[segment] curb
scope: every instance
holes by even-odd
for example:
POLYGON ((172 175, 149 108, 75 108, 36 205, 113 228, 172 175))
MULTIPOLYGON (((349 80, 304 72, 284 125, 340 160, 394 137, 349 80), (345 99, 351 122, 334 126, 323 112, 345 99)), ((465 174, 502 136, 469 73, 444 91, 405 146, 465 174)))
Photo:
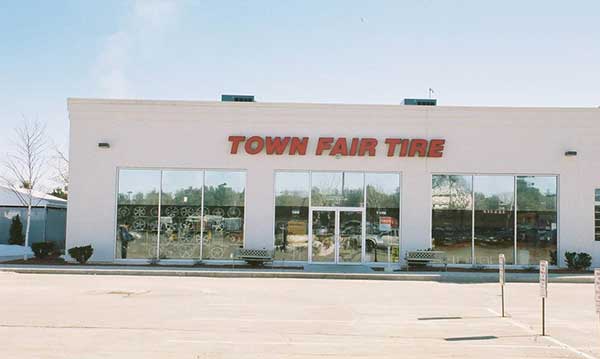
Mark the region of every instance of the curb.
POLYGON ((242 271, 204 271, 182 270, 159 270, 119 269, 81 269, 77 268, 69 269, 39 268, 9 268, 0 268, 0 272, 10 272, 22 274, 56 274, 79 275, 112 275, 172 277, 197 277, 220 278, 259 278, 312 279, 377 280, 393 280, 398 281, 402 280, 419 281, 439 281, 441 275, 437 274, 377 274, 355 273, 330 273, 308 272, 242 271))
MULTIPOLYGON (((263 278, 308 279, 360 280, 416 281, 428 281, 448 283, 498 283, 498 273, 454 273, 450 272, 428 273, 341 273, 269 271, 242 271, 238 270, 222 271, 175 269, 122 269, 100 268, 67 268, 21 267, 0 267, 0 272, 9 272, 23 274, 52 274, 85 275, 147 276, 168 277, 196 277, 219 278, 263 278)), ((576 275, 550 274, 549 281, 553 283, 594 283, 594 275, 576 275)), ((538 273, 506 273, 506 281, 518 283, 537 283, 539 279, 538 273)))

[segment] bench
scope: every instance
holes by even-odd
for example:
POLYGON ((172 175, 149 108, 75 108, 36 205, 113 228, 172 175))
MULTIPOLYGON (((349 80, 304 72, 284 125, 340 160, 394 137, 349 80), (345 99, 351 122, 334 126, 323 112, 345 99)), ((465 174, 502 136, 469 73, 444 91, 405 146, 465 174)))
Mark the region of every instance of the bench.
POLYGON ((405 253, 405 258, 407 265, 407 272, 409 269, 411 264, 424 264, 437 263, 444 264, 445 269, 447 272, 447 257, 445 252, 441 251, 430 251, 420 250, 418 251, 409 251, 405 253))
POLYGON ((258 266, 262 265, 266 262, 273 262, 273 251, 265 249, 257 249, 237 248, 235 251, 235 258, 246 261, 248 264, 258 266))

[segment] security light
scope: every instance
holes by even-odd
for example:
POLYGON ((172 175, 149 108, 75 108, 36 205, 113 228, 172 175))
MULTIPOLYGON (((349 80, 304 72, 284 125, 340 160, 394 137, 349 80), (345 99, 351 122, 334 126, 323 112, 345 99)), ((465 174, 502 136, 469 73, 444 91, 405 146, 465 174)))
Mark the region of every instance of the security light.
POLYGON ((571 150, 569 150, 565 152, 565 156, 577 156, 577 151, 571 150))
POLYGON ((101 148, 106 149, 110 148, 110 144, 106 142, 100 142, 99 144, 98 142, 98 147, 101 148))

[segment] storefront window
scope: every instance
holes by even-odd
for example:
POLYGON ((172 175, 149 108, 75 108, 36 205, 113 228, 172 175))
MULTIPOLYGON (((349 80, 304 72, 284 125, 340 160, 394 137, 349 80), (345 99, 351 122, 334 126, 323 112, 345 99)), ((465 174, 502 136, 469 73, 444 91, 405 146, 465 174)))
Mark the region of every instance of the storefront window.
POLYGON ((400 187, 400 179, 399 174, 389 173, 366 173, 365 177, 367 202, 366 209, 366 220, 365 261, 370 262, 387 262, 389 252, 391 262, 397 262, 399 259, 399 246, 400 242, 399 229, 400 187))
POLYGON ((163 171, 162 178, 161 211, 160 223, 161 227, 160 244, 160 259, 185 259, 200 258, 201 234, 202 194, 203 171, 163 171))
POLYGON ((507 264, 514 264, 514 176, 475 176, 473 181, 475 209, 474 228, 475 264, 498 264, 499 254, 504 253, 507 264))
POLYGON ((245 186, 245 172, 194 171, 126 170, 119 170, 119 189, 117 203, 117 239, 116 257, 120 259, 200 259, 202 253, 202 258, 213 259, 229 259, 236 247, 243 246, 243 229, 245 186))
POLYGON ((556 264, 557 238, 557 178, 553 176, 519 176, 517 182, 517 264, 538 264, 540 260, 547 260, 552 264, 556 264))
POLYGON ((445 251, 451 264, 464 264, 471 263, 472 257, 472 176, 444 175, 433 175, 432 180, 432 242, 434 250, 445 251))
POLYGON ((395 173, 333 172, 284 172, 276 172, 275 181, 275 259, 306 261, 310 259, 315 262, 347 263, 399 261, 400 255, 399 218, 400 214, 400 175, 395 173))
POLYGON ((204 225, 203 254, 203 259, 230 259, 236 248, 243 247, 244 208, 245 186, 245 172, 205 171, 204 201, 204 214, 203 221, 204 225))
POLYGON ((155 258, 157 254, 159 192, 160 184, 160 171, 148 170, 119 170, 119 186, 117 202, 117 224, 116 247, 116 257, 120 259, 132 258, 137 259, 144 259, 155 258))
POLYGON ((364 198, 363 185, 364 177, 363 173, 353 172, 313 172, 311 178, 312 183, 311 196, 311 200, 312 206, 332 206, 361 207, 364 203, 364 198))
POLYGON ((354 172, 342 172, 342 206, 347 207, 362 207, 364 204, 364 173, 354 172))
POLYGON ((312 206, 340 206, 342 202, 342 172, 313 172, 311 178, 312 183, 311 196, 311 200, 312 206))
POLYGON ((308 261, 308 240, 309 186, 309 172, 277 172, 275 180, 275 251, 275 260, 302 261, 308 261))
POLYGON ((466 252, 467 246, 474 245, 475 264, 498 264, 498 254, 505 254, 506 264, 533 265, 538 264, 540 260, 548 260, 550 264, 556 265, 557 255, 557 176, 508 176, 504 175, 472 176, 434 175, 432 189, 432 235, 434 248, 448 253, 451 263, 469 263, 461 258, 465 255, 457 255, 457 243, 461 243, 461 251, 466 252), (473 178, 474 212, 471 205, 471 187, 467 185, 473 178), (459 216, 457 207, 461 208, 459 216), (450 211, 451 206, 457 208, 450 211), (459 237, 453 233, 460 233, 459 237))

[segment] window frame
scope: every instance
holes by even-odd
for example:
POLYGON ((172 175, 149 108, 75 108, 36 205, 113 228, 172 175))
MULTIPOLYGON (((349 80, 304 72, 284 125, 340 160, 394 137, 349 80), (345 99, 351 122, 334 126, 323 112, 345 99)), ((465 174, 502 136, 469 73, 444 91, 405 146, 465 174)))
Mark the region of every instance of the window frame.
MULTIPOLYGON (((242 244, 245 248, 246 242, 247 196, 248 170, 241 168, 216 168, 178 167, 132 166, 116 166, 115 171, 115 177, 113 205, 113 242, 114 244, 112 252, 115 263, 150 263, 152 259, 140 258, 117 258, 117 244, 118 200, 120 177, 120 170, 148 170, 159 171, 160 179, 158 186, 159 192, 158 215, 157 220, 160 221, 161 212, 162 182, 164 171, 202 171, 202 202, 201 211, 202 215, 201 226, 202 235, 203 237, 204 222, 203 218, 204 214, 204 194, 206 179, 206 171, 236 172, 244 172, 244 197, 243 232, 243 239, 242 244)), ((170 263, 174 264, 179 263, 190 264, 199 261, 221 262, 225 261, 229 262, 229 260, 223 259, 203 259, 204 238, 202 237, 200 243, 200 258, 170 259, 160 259, 160 224, 158 227, 156 251, 156 260, 165 263, 170 263)))
MULTIPOLYGON (((309 241, 308 245, 309 249, 308 257, 307 261, 284 261, 291 263, 312 263, 312 258, 310 238, 310 233, 312 230, 312 223, 310 215, 313 208, 317 208, 335 210, 344 206, 329 206, 325 207, 312 205, 312 173, 317 172, 336 173, 340 172, 344 173, 359 173, 363 175, 363 206, 357 207, 347 207, 353 210, 361 210, 363 213, 363 221, 362 236, 364 241, 366 237, 367 186, 366 179, 366 174, 393 174, 398 176, 398 200, 399 204, 398 209, 398 243, 399 253, 397 262, 390 262, 392 264, 400 264, 402 260, 402 209, 403 203, 402 199, 403 187, 403 172, 399 171, 371 171, 349 170, 319 170, 297 169, 282 169, 278 168, 273 170, 272 177, 273 181, 272 190, 272 206, 273 210, 272 225, 272 248, 275 248, 276 211, 275 210, 276 204, 277 182, 276 184, 277 173, 287 172, 290 173, 308 173, 308 223, 309 241)), ((379 262, 364 261, 366 253, 366 248, 363 242, 362 249, 362 257, 361 264, 374 265, 385 265, 389 262, 379 262)), ((279 260, 276 262, 285 262, 279 260)))
POLYGON ((495 268, 498 264, 475 264, 474 239, 475 212, 474 193, 474 177, 479 176, 513 176, 514 186, 514 263, 506 266, 511 267, 529 267, 537 264, 519 264, 517 256, 518 255, 517 242, 517 215, 518 211, 517 192, 517 181, 518 177, 556 177, 556 201, 557 223, 557 239, 556 250, 557 254, 556 265, 550 265, 551 268, 560 267, 561 263, 560 255, 561 251, 560 226, 561 226, 560 209, 560 175, 556 173, 526 173, 504 172, 452 172, 437 171, 430 173, 429 180, 429 235, 430 239, 429 244, 430 248, 433 248, 433 239, 432 235, 433 225, 433 209, 432 190, 433 176, 439 175, 454 176, 471 176, 471 197, 473 201, 471 232, 472 230, 471 260, 471 264, 451 264, 452 266, 461 267, 468 267, 479 266, 495 268))

